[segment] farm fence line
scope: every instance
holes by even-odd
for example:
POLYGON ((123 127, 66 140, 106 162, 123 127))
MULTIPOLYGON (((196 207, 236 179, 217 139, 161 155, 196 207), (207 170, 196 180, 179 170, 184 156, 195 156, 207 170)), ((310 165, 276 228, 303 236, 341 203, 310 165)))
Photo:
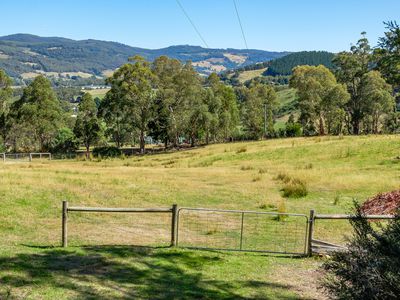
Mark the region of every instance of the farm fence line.
POLYGON ((44 159, 52 160, 52 154, 48 152, 32 152, 28 153, 0 153, 0 158, 3 162, 10 161, 27 161, 31 162, 35 159, 44 159))
MULTIPOLYGON (((339 221, 348 221, 356 216, 349 215, 329 215, 317 214, 312 209, 309 215, 302 214, 237 210, 179 207, 175 204, 170 207, 162 208, 125 208, 83 207, 69 206, 67 201, 62 202, 62 247, 68 247, 70 238, 73 245, 82 245, 88 242, 97 244, 126 244, 148 246, 154 245, 173 246, 185 248, 200 249, 273 253, 306 256, 310 256, 314 253, 321 253, 345 249, 345 242, 344 233, 350 233, 346 226, 336 226, 332 223, 339 221)), ((390 215, 366 215, 366 219, 386 221, 395 217, 390 215)))

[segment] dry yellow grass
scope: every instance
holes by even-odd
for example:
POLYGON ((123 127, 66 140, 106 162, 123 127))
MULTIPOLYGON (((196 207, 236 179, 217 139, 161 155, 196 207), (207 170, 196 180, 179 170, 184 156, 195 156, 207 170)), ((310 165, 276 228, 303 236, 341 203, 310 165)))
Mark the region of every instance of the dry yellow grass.
MULTIPOLYGON (((319 213, 346 213, 351 209, 353 199, 362 200, 377 193, 399 188, 400 161, 399 156, 400 143, 398 135, 386 136, 334 137, 323 137, 284 139, 254 142, 213 145, 192 150, 122 159, 83 161, 40 161, 29 163, 0 163, 0 262, 7 261, 0 269, 0 278, 14 278, 10 274, 28 276, 14 281, 7 279, 5 286, 15 287, 15 295, 24 295, 25 287, 16 287, 12 284, 21 280, 28 282, 31 262, 51 277, 43 277, 41 281, 27 285, 34 296, 41 294, 43 299, 74 297, 64 287, 58 285, 58 278, 68 278, 65 272, 57 269, 61 261, 93 265, 94 270, 104 267, 105 261, 95 261, 100 257, 111 257, 114 263, 108 261, 110 270, 121 268, 114 261, 120 261, 127 266, 126 273, 111 273, 106 282, 113 282, 120 292, 128 287, 121 281, 124 274, 138 274, 131 264, 142 264, 142 259, 160 266, 168 264, 169 250, 159 250, 143 255, 126 248, 72 248, 67 254, 47 248, 43 249, 29 248, 58 246, 60 242, 60 223, 61 201, 66 200, 75 206, 140 207, 168 207, 175 202, 181 206, 269 211, 277 209, 306 214, 313 208, 319 213), (282 198, 282 181, 276 179, 281 172, 306 183, 308 192, 307 196, 302 198, 282 198), (81 252, 88 256, 88 261, 82 259, 81 252), (125 251, 127 256, 120 257, 119 251, 125 251), (63 255, 76 255, 66 260, 63 255)), ((272 299, 283 298, 318 297, 314 288, 305 287, 301 279, 307 273, 312 275, 319 262, 312 260, 297 260, 251 255, 219 253, 214 255, 221 263, 214 262, 207 267, 206 261, 199 263, 193 270, 185 264, 180 266, 187 271, 182 278, 188 278, 202 266, 202 287, 210 280, 217 280, 236 287, 229 290, 240 299, 239 294, 249 298, 259 294, 272 299), (276 285, 251 287, 237 282, 243 279, 262 282, 272 282, 276 285), (291 278, 299 278, 297 284, 292 284, 291 278), (286 287, 282 290, 277 283, 286 287)), ((131 215, 81 215, 75 214, 71 216, 70 229, 72 245, 130 244, 147 244, 166 245, 169 227, 167 215, 144 219, 140 222, 131 215), (153 231, 148 233, 146 224, 151 224, 153 231)), ((78 272, 70 283, 74 287, 88 284, 96 289, 104 284, 102 272, 89 279, 78 272)), ((318 237, 325 234, 339 236, 348 231, 346 225, 324 225, 317 222, 318 237)), ((201 261, 202 252, 186 252, 180 249, 175 262, 182 264, 187 254, 201 261)), ((187 292, 193 289, 205 293, 200 287, 192 282, 187 287, 187 292)), ((100 297, 113 292, 111 287, 95 293, 100 297)), ((149 278, 146 284, 154 285, 157 279, 149 278)), ((176 274, 176 269, 169 269, 165 274, 176 274)), ((128 283, 137 284, 136 278, 129 278, 128 283)), ((212 298, 224 298, 220 295, 210 294, 212 298)), ((67 262, 63 267, 67 271, 69 266, 67 262)), ((220 289, 212 286, 211 290, 220 289)))

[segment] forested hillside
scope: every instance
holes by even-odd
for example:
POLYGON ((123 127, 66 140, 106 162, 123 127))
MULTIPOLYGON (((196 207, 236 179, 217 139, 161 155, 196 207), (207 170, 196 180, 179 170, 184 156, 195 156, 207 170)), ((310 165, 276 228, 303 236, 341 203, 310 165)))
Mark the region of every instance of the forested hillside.
POLYGON ((255 79, 258 82, 280 84, 288 84, 289 75, 291 75, 293 68, 300 65, 310 65, 312 66, 323 65, 332 70, 333 65, 332 61, 334 57, 334 54, 326 51, 303 51, 301 52, 291 53, 285 56, 268 61, 244 66, 237 68, 233 70, 229 70, 220 74, 221 79, 232 85, 239 85, 242 83, 248 84, 255 79))
POLYGON ((323 51, 303 51, 290 54, 286 56, 272 61, 268 65, 268 69, 262 74, 267 76, 286 75, 291 75, 293 68, 299 65, 308 65, 312 66, 323 65, 330 69, 333 67, 332 60, 334 58, 334 54, 329 52, 323 51))
POLYGON ((261 50, 219 49, 208 49, 197 46, 175 46, 159 49, 147 49, 128 46, 120 43, 94 40, 84 40, 80 41, 57 37, 42 37, 25 34, 16 34, 8 36, 0 37, 0 68, 5 70, 8 75, 14 78, 31 78, 41 73, 47 76, 62 77, 78 76, 83 78, 93 76, 105 76, 127 61, 128 57, 139 55, 150 61, 162 55, 178 59, 182 62, 191 61, 196 70, 204 74, 208 74, 212 72, 219 72, 245 65, 266 61, 284 56, 287 52, 270 52, 261 50))

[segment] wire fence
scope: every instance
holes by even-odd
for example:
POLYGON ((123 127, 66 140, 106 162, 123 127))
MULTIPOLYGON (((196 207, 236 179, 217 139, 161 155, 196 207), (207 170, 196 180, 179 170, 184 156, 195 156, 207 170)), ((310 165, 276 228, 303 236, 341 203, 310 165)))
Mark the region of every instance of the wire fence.
MULTIPOLYGON (((178 208, 176 204, 169 208, 107 208, 85 207, 69 207, 67 202, 63 200, 62 221, 62 245, 113 245, 166 246, 175 246, 200 249, 263 252, 297 255, 311 255, 315 253, 323 253, 345 249, 346 243, 353 232, 350 222, 356 216, 348 215, 318 215, 311 209, 310 215, 285 213, 193 208, 178 208)), ((369 215, 363 217, 372 222, 374 228, 380 228, 396 216, 369 215)))
POLYGON ((249 211, 219 210, 211 209, 180 208, 178 214, 178 222, 177 245, 182 247, 207 249, 282 253, 289 254, 306 254, 308 217, 306 215, 296 214, 286 214, 249 211))

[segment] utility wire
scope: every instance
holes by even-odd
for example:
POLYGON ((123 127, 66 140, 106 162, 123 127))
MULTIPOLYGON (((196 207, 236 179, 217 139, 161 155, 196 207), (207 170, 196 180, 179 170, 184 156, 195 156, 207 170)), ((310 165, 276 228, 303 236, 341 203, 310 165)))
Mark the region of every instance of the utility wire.
POLYGON ((205 40, 197 28, 194 23, 189 16, 182 5, 179 0, 176 0, 177 3, 188 20, 189 21, 196 32, 206 47, 206 48, 210 48, 209 47, 205 40))
POLYGON ((237 1, 233 0, 233 2, 235 9, 238 20, 240 26, 243 39, 247 50, 248 50, 247 40, 246 39, 243 28, 239 14, 237 7, 236 2, 237 1))

